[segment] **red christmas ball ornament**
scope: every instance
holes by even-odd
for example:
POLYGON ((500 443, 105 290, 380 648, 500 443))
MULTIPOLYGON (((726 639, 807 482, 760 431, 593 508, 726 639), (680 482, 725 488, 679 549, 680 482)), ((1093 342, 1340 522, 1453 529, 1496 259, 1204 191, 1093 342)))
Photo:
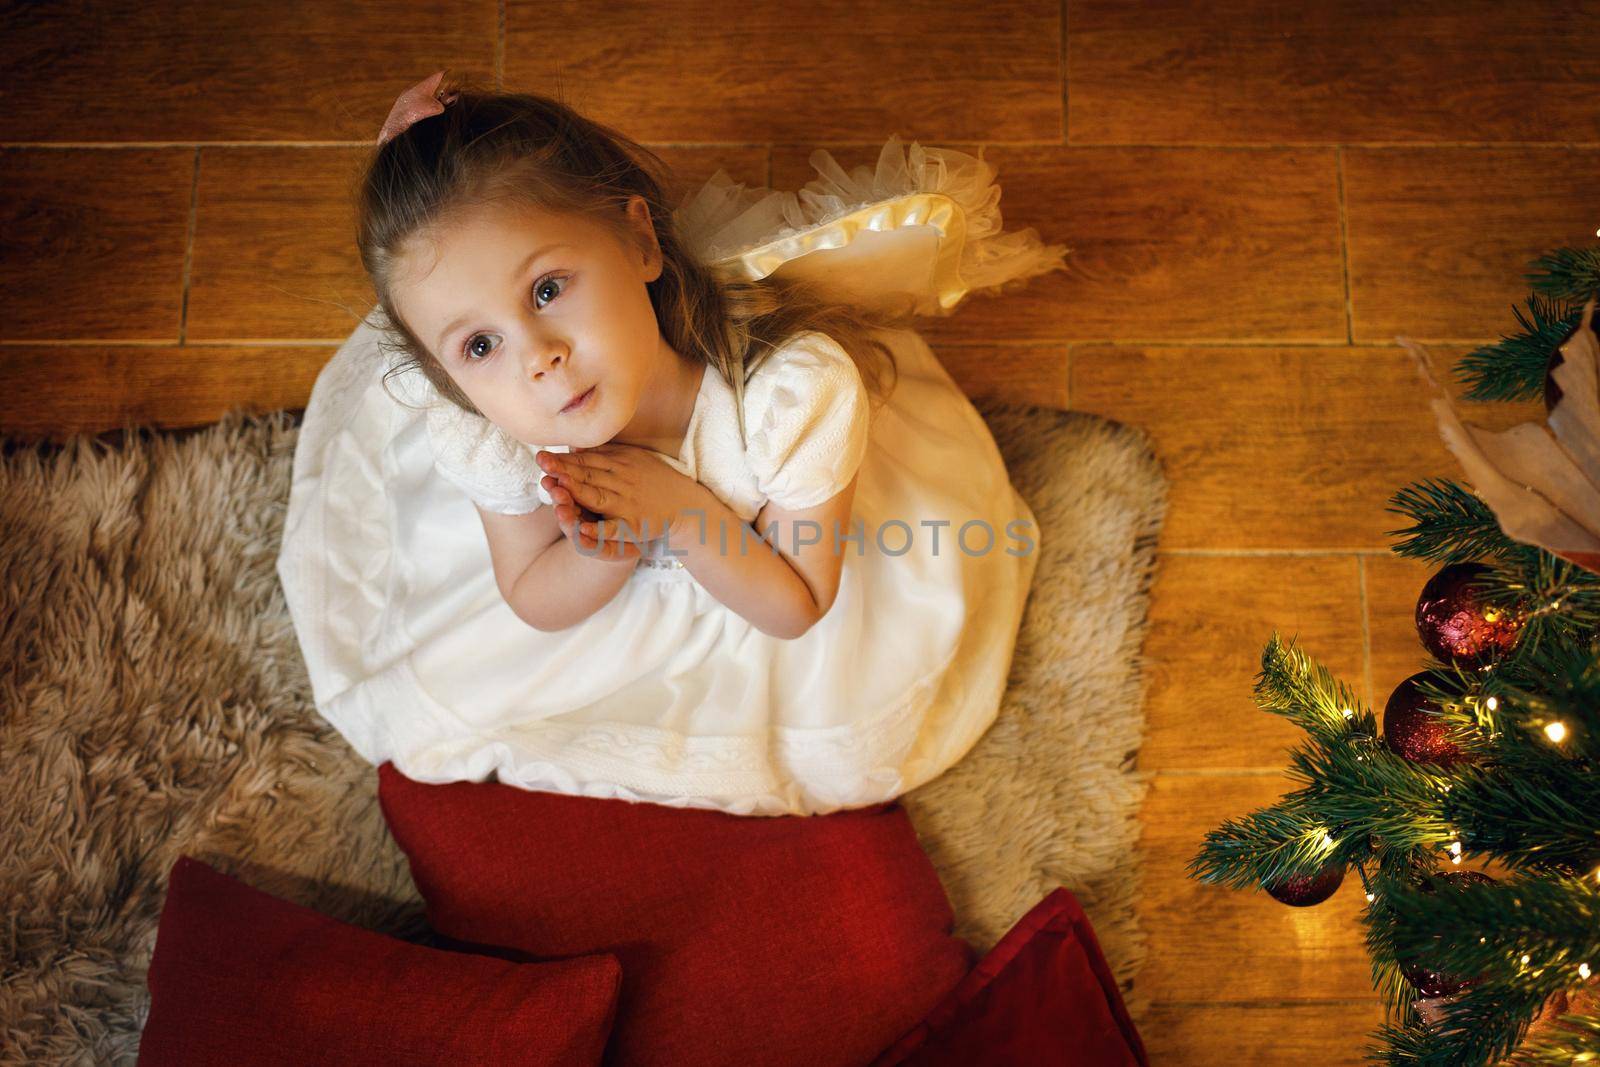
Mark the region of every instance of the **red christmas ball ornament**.
POLYGON ((1279 882, 1262 886, 1271 896, 1283 903, 1299 907, 1311 906, 1322 902, 1332 896, 1342 883, 1346 870, 1342 863, 1335 863, 1315 874, 1288 877, 1279 882))
POLYGON ((1492 570, 1482 563, 1458 563, 1446 566, 1430 578, 1421 591, 1415 610, 1415 622, 1421 643, 1440 662, 1466 669, 1481 667, 1509 653, 1517 642, 1525 616, 1484 603, 1480 579, 1492 570))
MULTIPOLYGON (((1416 989, 1420 996, 1427 998, 1453 996, 1472 986, 1478 979, 1474 977, 1463 977, 1439 971, 1426 965, 1427 961, 1422 959, 1419 963, 1401 966, 1402 975, 1416 989)), ((1494 879, 1484 873, 1473 871, 1461 871, 1438 874, 1420 884, 1419 889, 1425 893, 1435 893, 1437 881, 1458 890, 1477 884, 1493 884, 1494 879)))
POLYGON ((1438 714, 1442 709, 1423 695, 1418 686, 1419 681, 1430 676, 1429 672, 1419 672, 1402 681, 1391 694, 1385 706, 1382 723, 1385 743, 1392 751, 1413 762, 1431 763, 1446 766, 1468 760, 1469 756, 1448 739, 1448 723, 1438 714))

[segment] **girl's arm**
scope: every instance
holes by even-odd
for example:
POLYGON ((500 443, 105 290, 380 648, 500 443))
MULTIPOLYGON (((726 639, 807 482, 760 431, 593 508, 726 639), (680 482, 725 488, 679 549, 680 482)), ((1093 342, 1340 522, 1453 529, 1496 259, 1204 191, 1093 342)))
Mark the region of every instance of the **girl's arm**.
POLYGON ((638 562, 639 555, 624 559, 609 559, 579 552, 571 539, 563 535, 544 550, 514 583, 507 600, 519 617, 536 629, 547 631, 564 629, 583 621, 608 604, 627 581, 638 562))
MULTIPOLYGON (((562 504, 555 510, 566 521, 575 521, 577 505, 610 518, 598 523, 582 522, 568 532, 568 537, 583 536, 587 547, 597 532, 608 547, 637 544, 652 531, 667 530, 667 549, 713 597, 764 632, 787 639, 802 635, 830 608, 836 594, 846 543, 836 550, 836 541, 847 535, 856 477, 830 499, 803 510, 783 510, 770 502, 755 516, 755 528, 744 522, 705 485, 690 478, 647 449, 628 445, 604 445, 562 454, 541 451, 536 458, 552 479, 547 489, 562 504)), ((579 557, 591 549, 582 546, 574 551, 579 557)))
POLYGON ((853 531, 849 525, 856 478, 829 500, 804 510, 786 511, 769 502, 756 516, 753 524, 743 522, 714 493, 702 486, 703 525, 698 514, 687 511, 670 527, 667 547, 713 597, 764 632, 787 640, 801 636, 828 611, 836 597, 844 552, 864 550, 856 543, 843 541, 853 531))
POLYGON ((498 589, 515 614, 530 626, 544 631, 564 629, 584 620, 610 601, 626 581, 638 559, 620 559, 579 552, 559 523, 555 507, 545 506, 525 515, 507 515, 477 507, 485 530, 498 589))

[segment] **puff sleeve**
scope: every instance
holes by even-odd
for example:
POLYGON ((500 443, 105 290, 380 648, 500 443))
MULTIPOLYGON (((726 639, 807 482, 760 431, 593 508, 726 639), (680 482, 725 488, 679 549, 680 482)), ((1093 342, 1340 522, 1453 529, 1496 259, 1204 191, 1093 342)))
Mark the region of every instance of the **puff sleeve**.
POLYGON ((745 419, 749 465, 762 496, 786 510, 799 510, 820 504, 844 489, 855 475, 866 453, 870 414, 868 393, 854 360, 835 340, 813 331, 779 346, 757 370, 745 388, 745 419))
MULTIPOLYGON (((525 514, 553 501, 539 483, 543 473, 534 457, 536 449, 519 441, 488 420, 437 397, 426 412, 426 428, 436 470, 485 510, 508 514, 525 514)), ((544 446, 551 451, 567 451, 567 446, 544 446)))

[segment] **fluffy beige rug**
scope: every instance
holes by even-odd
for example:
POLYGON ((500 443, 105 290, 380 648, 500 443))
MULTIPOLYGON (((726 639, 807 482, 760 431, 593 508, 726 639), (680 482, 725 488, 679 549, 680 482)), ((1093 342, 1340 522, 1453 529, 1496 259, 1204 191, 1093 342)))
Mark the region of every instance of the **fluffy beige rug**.
MULTIPOLYGON (((386 832, 376 800, 376 775, 317 714, 275 571, 299 414, 234 414, 189 432, 133 428, 56 445, 6 441, 0 469, 0 895, 7 907, 0 935, 0 1061, 36 1064, 133 1064, 148 1002, 145 980, 170 867, 188 853, 267 891, 343 920, 426 944, 430 937, 402 855, 386 832)), ((1141 649, 1167 485, 1142 433, 1095 417, 1013 404, 979 404, 1043 530, 1042 552, 1004 705, 996 723, 958 766, 904 799, 958 914, 957 932, 984 952, 1049 889, 1064 884, 1081 899, 1125 989, 1142 962, 1143 943, 1134 921, 1136 816, 1145 783, 1132 764, 1143 733, 1141 649)))

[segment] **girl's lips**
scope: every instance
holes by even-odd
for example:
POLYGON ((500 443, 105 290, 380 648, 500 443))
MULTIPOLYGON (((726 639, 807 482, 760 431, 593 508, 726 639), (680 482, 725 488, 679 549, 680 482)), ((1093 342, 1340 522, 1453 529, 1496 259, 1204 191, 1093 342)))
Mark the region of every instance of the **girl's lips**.
POLYGON ((594 392, 596 387, 591 387, 577 399, 571 402, 561 410, 561 413, 568 413, 576 411, 583 407, 588 403, 594 392))

